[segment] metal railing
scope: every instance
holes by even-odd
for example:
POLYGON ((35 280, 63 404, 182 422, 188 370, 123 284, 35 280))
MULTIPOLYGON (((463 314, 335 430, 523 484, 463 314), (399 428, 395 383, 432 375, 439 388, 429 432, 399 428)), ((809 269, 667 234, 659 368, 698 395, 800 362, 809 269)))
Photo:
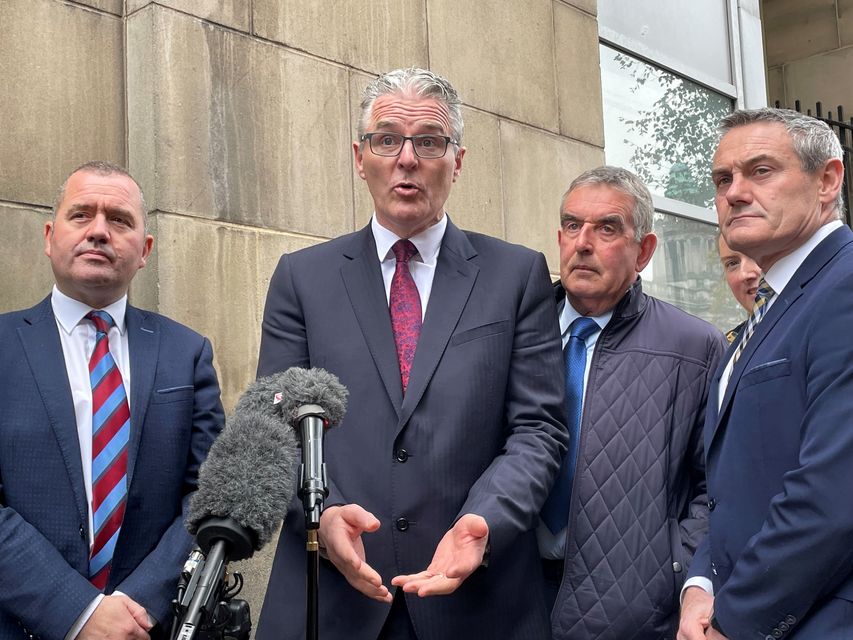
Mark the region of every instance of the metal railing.
MULTIPOLYGON (((836 109, 836 118, 831 110, 824 116, 821 102, 815 102, 815 114, 812 114, 811 109, 806 109, 806 114, 824 122, 837 134, 843 150, 843 161, 845 170, 843 190, 846 208, 845 219, 847 225, 853 227, 853 217, 851 217, 851 199, 853 199, 853 151, 853 116, 845 123, 843 107, 839 105, 836 109)), ((794 109, 802 114, 801 102, 797 99, 794 104, 794 109)), ((779 108, 781 103, 776 101, 775 106, 779 108)))

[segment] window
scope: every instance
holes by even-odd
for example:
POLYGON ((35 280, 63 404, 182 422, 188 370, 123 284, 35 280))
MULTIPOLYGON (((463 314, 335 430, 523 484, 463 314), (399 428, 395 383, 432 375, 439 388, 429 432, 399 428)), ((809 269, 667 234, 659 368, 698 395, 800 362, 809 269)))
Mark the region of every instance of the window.
POLYGON ((754 50, 756 41, 760 44, 760 23, 749 16, 749 1, 705 0, 692 4, 674 0, 639 0, 630 4, 616 0, 599 0, 599 29, 605 135, 605 154, 607 163, 629 168, 640 176, 652 192, 656 209, 655 220, 658 248, 642 275, 646 292, 674 304, 727 330, 742 321, 745 315, 727 287, 718 258, 716 214, 713 210, 714 190, 710 180, 710 163, 716 144, 716 123, 736 106, 761 106, 764 94, 763 56, 746 63, 740 50, 754 50), (747 88, 761 98, 745 98, 747 88))

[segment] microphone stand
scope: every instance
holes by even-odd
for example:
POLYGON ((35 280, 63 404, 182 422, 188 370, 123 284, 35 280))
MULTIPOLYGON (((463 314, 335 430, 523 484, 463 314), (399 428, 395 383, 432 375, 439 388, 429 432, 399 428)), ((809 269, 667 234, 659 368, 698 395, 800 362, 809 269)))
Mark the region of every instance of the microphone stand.
POLYGON ((325 465, 323 455, 323 436, 327 424, 325 410, 316 404, 302 405, 298 410, 296 418, 300 428, 302 456, 298 494, 302 500, 305 516, 307 564, 306 597, 307 607, 306 614, 306 640, 318 640, 319 634, 319 544, 318 533, 324 500, 328 495, 325 465))

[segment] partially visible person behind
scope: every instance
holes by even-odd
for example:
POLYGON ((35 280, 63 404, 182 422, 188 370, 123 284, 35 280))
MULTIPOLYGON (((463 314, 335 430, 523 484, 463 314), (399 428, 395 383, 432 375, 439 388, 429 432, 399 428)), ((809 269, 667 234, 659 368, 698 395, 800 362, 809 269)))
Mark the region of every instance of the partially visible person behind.
POLYGON ((808 640, 849 638, 853 632, 853 464, 853 248, 853 231, 843 223, 843 153, 837 137, 824 122, 792 111, 768 108, 734 112, 721 120, 721 138, 711 164, 720 229, 730 247, 754 259, 763 272, 749 320, 715 374, 706 419, 705 445, 710 515, 709 533, 695 557, 683 596, 679 640, 766 638, 808 640))
POLYGON ((637 176, 622 168, 606 166, 587 171, 573 181, 561 202, 559 238, 561 281, 555 284, 565 355, 568 424, 571 440, 561 473, 542 511, 543 524, 537 529, 555 640, 669 640, 677 626, 677 598, 693 554, 708 528, 702 429, 711 376, 724 349, 723 335, 710 324, 644 293, 639 273, 650 262, 657 243, 652 228, 654 210, 650 192, 637 176))
MULTIPOLYGON (((761 276, 761 270, 753 260, 744 254, 730 248, 720 232, 718 240, 719 257, 728 286, 738 303, 746 310, 747 314, 751 313, 761 276)), ((732 343, 742 329, 746 322, 744 321, 726 333, 727 342, 732 343)))
POLYGON ((196 486, 199 467, 224 421, 210 342, 173 320, 128 305, 127 290, 136 272, 145 265, 154 243, 146 228, 147 214, 139 185, 123 168, 104 162, 90 162, 73 171, 61 188, 53 217, 44 228, 44 251, 52 265, 56 285, 45 299, 30 309, 0 315, 0 578, 0 639, 39 638, 43 640, 164 637, 172 620, 171 604, 178 577, 192 543, 183 523, 184 511, 196 486))

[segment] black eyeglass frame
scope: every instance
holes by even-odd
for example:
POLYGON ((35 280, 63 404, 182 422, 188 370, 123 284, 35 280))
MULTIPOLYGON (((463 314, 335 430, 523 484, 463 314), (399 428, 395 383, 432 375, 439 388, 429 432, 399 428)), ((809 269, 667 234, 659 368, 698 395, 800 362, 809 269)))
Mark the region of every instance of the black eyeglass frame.
POLYGON ((385 132, 377 131, 363 134, 360 138, 360 142, 368 141, 372 153, 384 157, 396 157, 400 155, 407 141, 411 141, 414 153, 418 157, 424 159, 438 159, 443 158, 446 154, 450 144, 459 146, 459 142, 448 136, 439 134, 418 134, 411 136, 406 136, 392 132, 385 132), (399 150, 395 153, 391 154, 377 152, 373 147, 372 140, 374 135, 388 135, 399 136, 402 140, 399 150), (443 153, 438 156, 422 156, 418 151, 416 140, 426 138, 444 138, 445 144, 443 153))

